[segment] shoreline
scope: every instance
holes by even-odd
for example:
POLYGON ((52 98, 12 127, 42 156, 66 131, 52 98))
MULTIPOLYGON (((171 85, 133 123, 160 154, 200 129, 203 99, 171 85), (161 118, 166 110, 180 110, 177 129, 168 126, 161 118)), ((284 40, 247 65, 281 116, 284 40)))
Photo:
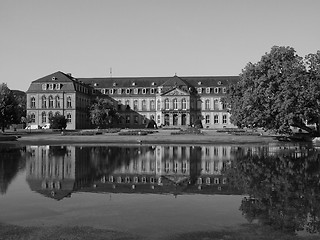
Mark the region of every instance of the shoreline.
MULTIPOLYGON (((175 134, 171 135, 172 132, 177 132, 174 130, 158 130, 157 132, 146 135, 120 135, 117 133, 105 133, 97 135, 64 135, 60 133, 50 132, 42 132, 28 133, 24 132, 16 141, 0 141, 0 144, 4 143, 24 145, 28 145, 32 144, 36 145, 63 144, 92 144, 96 143, 103 144, 130 144, 143 145, 141 144, 149 145, 160 144, 158 145, 175 144, 200 145, 225 144, 265 144, 279 142, 273 136, 267 135, 235 135, 227 133, 214 131, 215 130, 202 130, 203 134, 175 134)), ((19 133, 15 134, 19 136, 19 133)))

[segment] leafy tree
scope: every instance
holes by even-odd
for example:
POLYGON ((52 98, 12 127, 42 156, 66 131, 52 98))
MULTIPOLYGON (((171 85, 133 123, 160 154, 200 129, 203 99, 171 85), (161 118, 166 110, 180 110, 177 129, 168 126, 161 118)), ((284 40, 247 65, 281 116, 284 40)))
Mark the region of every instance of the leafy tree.
POLYGON ((3 131, 10 124, 19 122, 20 119, 18 113, 18 104, 12 92, 7 86, 5 83, 1 83, 3 84, 0 84, 0 126, 2 130, 3 131))
POLYGON ((55 129, 59 129, 61 130, 66 128, 67 126, 67 120, 65 116, 63 115, 61 115, 57 113, 55 115, 50 118, 49 119, 50 124, 50 128, 55 129))
POLYGON ((240 127, 262 127, 269 130, 274 130, 280 133, 291 133, 290 126, 296 126, 301 128, 316 135, 320 133, 320 74, 320 52, 308 55, 305 60, 296 54, 294 49, 290 47, 280 47, 274 46, 269 53, 265 54, 257 64, 248 63, 240 75, 240 81, 229 88, 226 101, 231 109, 231 122, 240 127), (318 132, 308 127, 307 124, 314 123, 317 125, 318 132))
POLYGON ((119 121, 119 116, 113 105, 109 100, 102 98, 97 98, 90 108, 90 117, 91 123, 100 128, 104 128, 112 126, 113 124, 117 124, 119 121))

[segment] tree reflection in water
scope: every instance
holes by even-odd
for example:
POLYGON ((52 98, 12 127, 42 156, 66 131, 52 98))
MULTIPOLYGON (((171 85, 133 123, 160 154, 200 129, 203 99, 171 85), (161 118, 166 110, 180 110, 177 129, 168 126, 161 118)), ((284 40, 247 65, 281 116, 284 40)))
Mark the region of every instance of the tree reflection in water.
POLYGON ((235 162, 235 168, 238 174, 236 176, 239 181, 244 184, 243 187, 247 192, 249 197, 245 197, 242 201, 240 208, 246 218, 250 223, 257 219, 260 223, 270 225, 278 229, 289 232, 305 230, 311 233, 320 233, 320 227, 320 164, 319 151, 311 147, 294 147, 294 149, 283 149, 277 152, 271 153, 263 150, 257 153, 253 153, 249 151, 245 153, 240 151, 235 162))
POLYGON ((21 170, 25 168, 25 161, 22 161, 22 154, 26 151, 24 150, 26 149, 22 148, 11 147, 4 145, 5 146, 0 146, 0 156, 1 154, 0 161, 0 194, 5 194, 7 191, 8 187, 12 181, 15 177, 19 170, 21 170))

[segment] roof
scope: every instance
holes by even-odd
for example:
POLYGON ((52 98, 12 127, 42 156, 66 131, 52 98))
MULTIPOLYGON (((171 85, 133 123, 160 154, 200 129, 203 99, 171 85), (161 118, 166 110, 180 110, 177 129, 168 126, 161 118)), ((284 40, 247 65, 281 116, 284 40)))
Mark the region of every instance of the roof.
POLYGON ((172 77, 128 77, 96 78, 77 78, 81 81, 94 87, 99 88, 111 88, 115 87, 119 88, 142 87, 172 86, 176 85, 179 86, 192 86, 196 87, 200 86, 207 87, 212 87, 221 85, 225 85, 225 86, 238 81, 240 76, 204 76, 182 77, 174 76, 172 77))

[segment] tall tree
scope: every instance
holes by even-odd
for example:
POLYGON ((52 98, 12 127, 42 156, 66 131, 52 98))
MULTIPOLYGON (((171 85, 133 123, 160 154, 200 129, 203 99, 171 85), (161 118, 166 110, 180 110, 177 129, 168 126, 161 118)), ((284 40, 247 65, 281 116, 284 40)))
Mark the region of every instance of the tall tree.
POLYGON ((294 49, 290 47, 280 47, 274 46, 269 53, 265 54, 257 64, 248 63, 240 75, 240 81, 229 88, 227 100, 231 109, 231 122, 240 127, 262 127, 269 130, 274 130, 280 133, 291 133, 290 126, 296 126, 317 135, 315 130, 308 127, 306 123, 316 123, 318 126, 320 122, 320 103, 319 52, 306 58, 307 61, 297 55, 294 49))
POLYGON ((91 123, 100 128, 104 128, 112 126, 113 124, 117 124, 119 120, 119 116, 113 105, 109 100, 101 98, 97 98, 90 108, 90 117, 91 123))
POLYGON ((7 86, 5 83, 1 83, 3 84, 0 84, 0 125, 2 132, 10 124, 19 122, 18 105, 18 104, 12 92, 7 86))

